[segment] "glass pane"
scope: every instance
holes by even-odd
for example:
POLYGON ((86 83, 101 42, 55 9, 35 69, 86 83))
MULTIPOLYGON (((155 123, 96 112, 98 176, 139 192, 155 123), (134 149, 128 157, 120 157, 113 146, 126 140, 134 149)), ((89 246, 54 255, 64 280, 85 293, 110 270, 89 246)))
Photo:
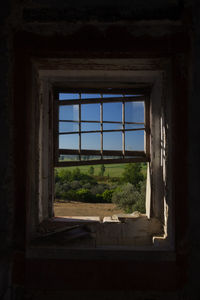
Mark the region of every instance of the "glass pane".
POLYGON ((100 124, 98 123, 87 123, 83 122, 85 123, 81 123, 81 131, 91 131, 100 130, 100 124))
POLYGON ((138 95, 130 94, 124 94, 126 95, 120 94, 103 94, 103 98, 107 98, 120 97, 132 97, 141 96, 137 94, 138 95))
POLYGON ((122 124, 116 124, 108 123, 104 123, 103 126, 103 130, 115 130, 122 129, 122 124))
POLYGON ((65 135, 59 135, 59 149, 78 149, 79 147, 79 135, 77 134, 67 134, 65 135))
POLYGON ((142 124, 125 124, 125 129, 133 129, 144 128, 144 125, 142 124))
POLYGON ((59 100, 75 100, 79 99, 79 94, 77 93, 59 93, 59 100))
POLYGON ((121 159, 124 157, 122 156, 111 156, 103 155, 103 159, 105 160, 110 159, 121 159))
POLYGON ((103 98, 108 98, 119 97, 123 97, 123 95, 121 94, 103 94, 103 98))
POLYGON ((125 133, 125 150, 136 151, 144 151, 144 131, 142 130, 140 131, 136 131, 130 132, 132 131, 126 132, 125 133))
POLYGON ((129 102, 125 103, 125 121, 128 122, 144 122, 144 102, 129 102))
POLYGON ((90 121, 100 121, 100 104, 85 104, 81 105, 81 120, 90 121))
POLYGON ((81 155, 81 160, 96 160, 101 159, 101 156, 95 155, 81 155))
POLYGON ((100 150, 101 146, 100 145, 100 133, 86 133, 81 135, 82 147, 80 148, 85 149, 96 150, 100 150))
POLYGON ((59 122, 59 131, 60 133, 65 132, 71 132, 78 131, 79 129, 78 121, 77 123, 73 122, 59 122))
POLYGON ((59 120, 78 120, 79 118, 79 106, 77 105, 60 105, 59 108, 59 120))
POLYGON ((103 133, 103 149, 106 150, 122 150, 122 133, 120 132, 113 132, 111 133, 103 133))
POLYGON ((59 157, 59 161, 61 162, 68 161, 78 161, 79 159, 79 155, 65 155, 61 154, 59 157))
POLYGON ((84 94, 81 94, 81 99, 86 99, 97 98, 101 98, 101 95, 100 94, 96 94, 92 93, 94 94, 89 93, 91 94, 86 93, 82 93, 84 94))
POLYGON ((134 97, 141 96, 141 94, 128 94, 124 95, 124 97, 134 97))
POLYGON ((106 121, 122 121, 122 103, 118 102, 120 103, 104 103, 103 106, 103 120, 106 121))

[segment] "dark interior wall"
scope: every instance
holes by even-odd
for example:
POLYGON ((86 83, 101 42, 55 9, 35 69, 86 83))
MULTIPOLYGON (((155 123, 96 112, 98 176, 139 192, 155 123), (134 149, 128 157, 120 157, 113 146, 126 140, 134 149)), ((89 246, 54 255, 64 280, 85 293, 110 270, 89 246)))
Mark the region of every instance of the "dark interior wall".
POLYGON ((200 4, 197 0, 194 11, 194 27, 193 54, 191 62, 191 82, 190 99, 188 112, 189 114, 189 126, 188 130, 189 136, 189 156, 188 161, 189 171, 188 175, 189 185, 189 200, 190 226, 188 231, 190 237, 188 246, 190 250, 190 284, 189 288, 191 296, 191 299, 196 299, 200 296, 195 296, 195 293, 200 295, 200 288, 198 279, 199 275, 200 257, 200 228, 199 224, 200 220, 198 212, 200 208, 199 203, 199 175, 200 155, 199 157, 200 149, 200 144, 199 140, 200 132, 200 121, 194 121, 198 119, 198 113, 200 106, 199 102, 200 96, 200 89, 199 85, 200 79, 200 4))
MULTIPOLYGON (((162 1, 157 0, 114 1, 57 1, 43 0, 5 2, 0 11, 3 28, 0 44, 1 62, 0 79, 1 109, 0 113, 1 135, 1 148, 0 163, 1 167, 0 214, 0 249, 1 253, 0 270, 0 299, 11 299, 11 290, 14 299, 21 299, 23 295, 24 272, 25 268, 24 258, 25 214, 25 187, 16 183, 18 178, 24 178, 26 170, 26 165, 19 166, 19 161, 26 159, 26 149, 24 145, 27 132, 22 130, 26 124, 20 121, 20 114, 26 113, 26 108, 22 105, 13 105, 13 84, 15 80, 15 90, 27 89, 24 79, 19 77, 20 61, 16 61, 14 38, 17 39, 18 51, 17 56, 27 48, 35 47, 32 55, 44 55, 51 49, 50 55, 64 56, 63 48, 69 45, 74 58, 80 56, 79 46, 88 54, 88 43, 84 43, 87 38, 94 54, 101 44, 102 55, 108 51, 114 55, 114 48, 118 48, 117 56, 122 55, 127 48, 130 52, 134 50, 135 56, 140 56, 141 46, 137 48, 137 41, 145 40, 143 56, 148 55, 154 50, 154 56, 159 55, 163 40, 166 42, 162 55, 169 55, 171 50, 171 43, 176 45, 178 53, 187 41, 182 38, 189 32, 192 41, 193 53, 189 58, 191 82, 189 93, 188 113, 189 121, 188 134, 190 143, 188 159, 184 159, 184 164, 188 166, 188 177, 176 179, 177 185, 187 184, 189 178, 189 191, 188 204, 190 216, 188 232, 189 240, 182 240, 181 252, 184 248, 189 255, 188 281, 177 292, 174 284, 174 291, 166 292, 170 276, 169 270, 163 264, 163 277, 166 281, 166 288, 165 293, 161 291, 134 293, 134 291, 128 292, 128 282, 131 286, 131 272, 127 283, 119 277, 113 286, 113 291, 107 292, 108 298, 114 296, 118 299, 136 297, 140 299, 178 299, 198 299, 200 294, 198 279, 198 262, 200 262, 199 241, 200 232, 199 227, 198 177, 199 147, 198 139, 199 135, 198 113, 200 66, 200 32, 199 27, 200 11, 198 2, 168 0, 162 1), (17 275, 14 290, 10 288, 11 284, 10 280, 13 262, 21 271, 17 275), (113 292, 120 283, 123 282, 126 292, 113 292), (43 54, 33 44, 37 40, 39 48, 40 40, 43 45, 43 54), (163 36, 176 32, 175 38, 166 40, 163 36), (22 143, 22 149, 18 146, 18 152, 14 151, 14 145, 22 143), (13 217, 14 213, 20 215, 16 224, 13 217), (63 36, 68 36, 63 47, 63 36), (17 129, 13 124, 13 119, 18 123, 17 129), (22 196, 16 202, 16 194, 22 196), (133 46, 132 35, 134 36, 136 42, 133 46), (17 68, 17 82, 14 72, 17 68), (17 32, 26 32, 21 35, 17 32), (17 290, 17 284, 21 285, 17 290)), ((29 262, 26 270, 32 270, 36 279, 40 264, 36 265, 29 262)), ((139 285, 141 289, 147 290, 149 286, 141 277, 139 285)), ((82 292, 79 292, 65 295, 79 298, 82 292)), ((107 298, 104 294, 95 291, 94 296, 107 298)), ((97 273, 100 268, 103 277, 104 268, 97 264, 97 273)), ((76 283, 71 281, 71 289, 76 290, 76 283)), ((88 279, 92 270, 91 263, 87 273, 88 279)), ((46 265, 46 269, 55 267, 52 263, 46 265)), ((21 64, 27 59, 21 55, 21 64)), ((72 277, 78 280, 79 276, 74 273, 72 277)), ((116 266, 111 264, 109 268, 115 270, 116 266)), ((92 298, 92 294, 88 293, 86 297, 92 298)), ((177 72, 177 76, 181 76, 181 72, 177 72)), ((151 270, 147 275, 151 278, 151 270)), ((131 266, 125 265, 124 270, 131 266)), ((149 268, 155 268, 150 263, 149 268)), ((92 281, 94 284, 98 277, 92 281)), ((184 264, 180 260, 178 264, 184 264)), ((34 295, 32 299, 38 299, 34 295)), ((84 278, 83 272, 80 277, 84 278)), ((182 227, 181 223, 176 225, 182 227)), ((184 142, 187 144, 187 137, 184 142)), ((49 278, 53 282, 54 278, 49 278)), ((89 280, 87 284, 89 290, 89 280)), ((187 89, 183 92, 187 93, 187 89)))
POLYGON ((0 76, 0 136, 1 143, 0 166, 0 239, 0 298, 3 299, 10 296, 10 278, 12 247, 12 235, 13 213, 13 185, 14 181, 13 176, 13 168, 14 168, 12 156, 12 147, 13 143, 12 136, 12 119, 11 90, 11 60, 10 60, 8 35, 6 31, 5 24, 11 9, 9 1, 4 4, 4 7, 0 9, 0 26, 2 30, 1 32, 0 47, 0 63, 1 67, 0 76))
POLYGON ((82 1, 78 0, 74 1, 59 1, 59 6, 57 1, 39 0, 32 1, 36 6, 33 8, 26 8, 23 13, 23 17, 27 22, 36 21, 44 22, 61 21, 75 22, 79 21, 83 22, 88 21, 92 21, 115 22, 124 20, 128 21, 137 20, 156 20, 167 19, 176 20, 181 16, 183 5, 183 1, 176 0, 172 1, 165 0, 161 2, 158 0, 151 0, 151 2, 147 4, 145 0, 121 1, 112 1, 114 0, 106 1, 82 1))

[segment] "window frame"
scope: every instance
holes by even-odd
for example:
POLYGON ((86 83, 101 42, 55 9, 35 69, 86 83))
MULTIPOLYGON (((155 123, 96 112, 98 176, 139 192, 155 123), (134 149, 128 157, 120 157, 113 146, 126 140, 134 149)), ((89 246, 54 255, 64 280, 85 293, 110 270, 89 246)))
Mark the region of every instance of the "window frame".
MULTIPOLYGON (((53 209, 54 193, 54 135, 53 130, 54 98, 54 93, 55 89, 66 91, 74 88, 88 87, 88 83, 92 82, 91 87, 97 86, 101 88, 111 86, 129 89, 131 85, 135 93, 144 92, 149 96, 150 118, 150 162, 148 165, 149 182, 148 197, 146 197, 146 212, 148 219, 155 217, 164 224, 164 239, 159 237, 153 242, 157 245, 162 246, 162 249, 174 249, 174 215, 172 210, 173 202, 171 175, 171 154, 172 146, 171 142, 172 130, 171 122, 172 114, 171 106, 173 97, 171 91, 167 86, 171 86, 171 76, 163 76, 163 74, 171 75, 170 68, 166 68, 165 59, 162 66, 162 71, 157 69, 155 65, 149 69, 147 60, 141 62, 141 68, 135 70, 138 61, 134 59, 127 62, 131 69, 127 71, 124 67, 125 60, 118 60, 117 70, 113 70, 113 65, 109 66, 110 60, 105 61, 100 71, 96 66, 97 60, 92 60, 92 71, 88 65, 87 69, 84 64, 78 72, 66 67, 65 70, 51 70, 44 68, 44 63, 49 64, 49 61, 45 61, 38 71, 39 87, 39 98, 37 93, 37 89, 34 89, 35 95, 33 99, 33 105, 36 104, 36 113, 33 113, 34 124, 39 125, 33 128, 36 132, 36 140, 38 152, 35 162, 31 160, 33 163, 33 168, 39 176, 36 176, 36 183, 38 195, 38 203, 32 196, 31 207, 29 214, 32 219, 30 230, 34 235, 36 227, 45 219, 54 217, 53 209), (163 138, 165 153, 162 150, 164 162, 161 165, 161 142, 163 138), (36 115, 41 115, 41 120, 38 124, 36 115), (107 70, 103 69, 106 62, 107 70), (161 132, 161 125, 165 130, 161 132), (160 122, 163 117, 164 122, 160 122), (38 134, 42 138, 38 139, 38 134), (33 216, 33 208, 35 212, 33 216)), ((80 67, 80 60, 72 59, 74 66, 80 67)), ((35 149, 32 143, 31 150, 35 149)), ((80 254, 82 250, 80 247, 80 254)))
MULTIPOLYGON (((60 167, 101 164, 123 163, 146 162, 150 162, 150 98, 149 91, 144 89, 138 90, 127 88, 123 89, 111 88, 113 89, 77 88, 76 89, 70 88, 58 88, 53 90, 54 104, 54 118, 53 122, 54 130, 53 128, 54 142, 54 167, 60 167), (125 150, 125 143, 123 141, 122 150, 103 150, 103 143, 101 140, 101 149, 99 150, 81 149, 79 141, 79 149, 59 149, 59 105, 79 105, 79 112, 80 110, 80 106, 84 104, 99 104, 108 103, 126 103, 129 102, 144 102, 144 122, 142 126, 144 129, 144 151, 135 151, 125 150), (96 98, 86 99, 63 100, 59 100, 59 93, 76 93, 80 94, 84 93, 105 94, 120 94, 124 95, 133 94, 139 94, 139 96, 129 97, 96 98), (74 155, 79 155, 79 161, 59 161, 59 155, 74 155), (86 160, 81 160, 81 155, 96 155, 100 156, 100 159, 86 160), (108 159, 104 159, 103 156, 116 156, 116 158, 108 159), (120 158, 117 156, 123 156, 120 158)), ((105 123, 113 123, 111 122, 103 121, 102 116, 99 124, 101 125, 101 130, 95 132, 100 132, 102 140, 102 133, 107 131, 102 129, 102 125, 105 123)), ((135 130, 128 130, 123 128, 118 131, 123 133, 135 130)), ((76 133, 80 135, 84 133, 80 129, 76 133)), ((79 114, 79 116, 78 124, 83 123, 79 114)), ((118 132, 114 129, 106 132, 118 132)), ((124 121, 122 120, 121 124, 123 125, 124 121)))

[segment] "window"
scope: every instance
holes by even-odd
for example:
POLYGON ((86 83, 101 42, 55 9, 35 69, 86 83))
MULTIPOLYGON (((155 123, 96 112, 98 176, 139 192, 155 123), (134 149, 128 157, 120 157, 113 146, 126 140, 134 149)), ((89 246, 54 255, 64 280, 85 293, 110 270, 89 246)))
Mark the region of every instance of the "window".
MULTIPOLYGON (((36 176, 36 187, 32 186, 38 193, 38 201, 31 199, 30 214, 35 211, 31 230, 33 234, 36 227, 43 221, 54 217, 53 209, 54 197, 54 167, 61 167, 98 164, 132 162, 148 162, 147 175, 146 214, 144 224, 141 217, 138 221, 140 228, 147 227, 147 231, 136 230, 134 235, 127 236, 126 225, 111 225, 105 244, 105 236, 101 239, 104 229, 108 225, 98 224, 97 234, 100 242, 100 247, 111 245, 136 245, 141 238, 140 234, 143 232, 146 239, 145 245, 151 245, 155 236, 160 241, 160 236, 170 237, 170 243, 173 238, 172 215, 172 202, 170 174, 171 170, 171 163, 170 159, 171 143, 171 94, 164 93, 169 83, 163 82, 163 73, 151 66, 152 70, 146 69, 147 64, 141 61, 141 70, 135 69, 135 61, 131 62, 132 69, 128 70, 123 65, 124 61, 119 60, 115 70, 107 59, 105 71, 103 65, 100 70, 96 61, 92 61, 93 66, 91 70, 84 65, 84 59, 80 71, 78 67, 81 62, 75 60, 73 70, 65 66, 65 70, 43 70, 41 64, 39 73, 40 83, 40 98, 36 92, 34 104, 36 102, 36 114, 32 114, 33 124, 38 124, 38 127, 32 129, 36 131, 35 137, 38 151, 33 166, 36 176), (135 139, 129 138, 142 132, 143 147, 138 148, 134 147, 135 139), (143 119, 132 118, 136 110, 136 103, 143 107, 143 119), (119 236, 116 230, 120 231, 123 226, 124 234, 120 235, 123 239, 126 235, 126 241, 118 242, 119 236), (117 144, 111 143, 108 137, 118 135, 117 144), (88 135, 98 137, 94 139, 88 140, 88 135), (110 240, 115 231, 115 241, 110 240), (64 143, 62 139, 69 139, 69 143, 64 143), (113 114, 113 104, 117 111, 113 114), (40 115, 40 122, 36 121, 40 115), (90 114, 90 110, 95 113, 90 114)), ((30 149, 34 149, 34 143, 30 149)))
POLYGON ((62 92, 56 91, 55 96, 54 132, 55 136, 54 154, 55 166, 67 166, 89 164, 116 163, 123 162, 144 162, 149 160, 149 137, 150 133, 149 124, 149 103, 147 95, 137 95, 126 90, 119 90, 107 89, 107 90, 91 92, 87 90, 78 90, 71 92, 66 91, 62 92))

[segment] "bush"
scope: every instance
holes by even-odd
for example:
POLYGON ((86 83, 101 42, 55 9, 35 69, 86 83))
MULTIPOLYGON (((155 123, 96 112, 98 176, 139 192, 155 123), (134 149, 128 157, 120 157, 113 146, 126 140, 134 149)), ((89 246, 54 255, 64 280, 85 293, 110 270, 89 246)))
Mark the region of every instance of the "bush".
POLYGON ((126 184, 117 188, 113 193, 112 198, 112 202, 116 204, 117 206, 121 208, 127 213, 132 213, 134 204, 136 204, 137 201, 141 200, 141 195, 139 191, 137 190, 135 186, 129 183, 126 184))
POLYGON ((117 177, 111 177, 110 176, 109 181, 113 183, 118 183, 116 184, 120 183, 121 179, 117 177))
POLYGON ((67 182, 72 181, 72 173, 66 168, 58 168, 58 170, 57 168, 55 172, 56 176, 56 180, 62 182, 67 182))
POLYGON ((70 185, 71 189, 76 190, 80 189, 81 187, 81 186, 78 180, 75 180, 71 182, 70 185))
POLYGON ((65 192, 69 191, 70 189, 71 188, 69 183, 66 183, 62 184, 62 190, 65 192))
POLYGON ((79 201, 84 202, 91 202, 93 197, 92 196, 91 192, 87 189, 81 188, 83 189, 81 189, 76 192, 77 198, 79 201))
POLYGON ((70 190, 66 192, 62 192, 61 197, 62 200, 71 201, 78 201, 78 200, 77 196, 76 191, 72 190, 70 190))
POLYGON ((145 199, 146 201, 146 181, 144 180, 145 181, 141 181, 139 185, 140 187, 140 198, 133 206, 133 211, 138 211, 142 213, 145 213, 146 211, 146 207, 145 203, 146 205, 145 199))
POLYGON ((82 188, 90 190, 92 188, 92 184, 89 182, 84 184, 83 183, 82 188))
POLYGON ((96 194, 95 197, 95 203, 103 203, 104 201, 103 202, 103 198, 102 194, 96 194))
POLYGON ((111 203, 112 201, 112 196, 114 191, 113 190, 109 190, 107 189, 102 193, 103 201, 103 202, 107 203, 111 203))
POLYGON ((91 188, 91 193, 94 195, 98 194, 102 194, 105 190, 107 186, 103 184, 98 184, 94 186, 91 188))
POLYGON ((141 199, 140 199, 132 206, 132 210, 135 211, 139 211, 141 213, 145 213, 146 211, 145 203, 145 199, 141 197, 141 199))
POLYGON ((63 192, 62 185, 58 182, 56 182, 55 185, 55 198, 60 199, 63 192))

